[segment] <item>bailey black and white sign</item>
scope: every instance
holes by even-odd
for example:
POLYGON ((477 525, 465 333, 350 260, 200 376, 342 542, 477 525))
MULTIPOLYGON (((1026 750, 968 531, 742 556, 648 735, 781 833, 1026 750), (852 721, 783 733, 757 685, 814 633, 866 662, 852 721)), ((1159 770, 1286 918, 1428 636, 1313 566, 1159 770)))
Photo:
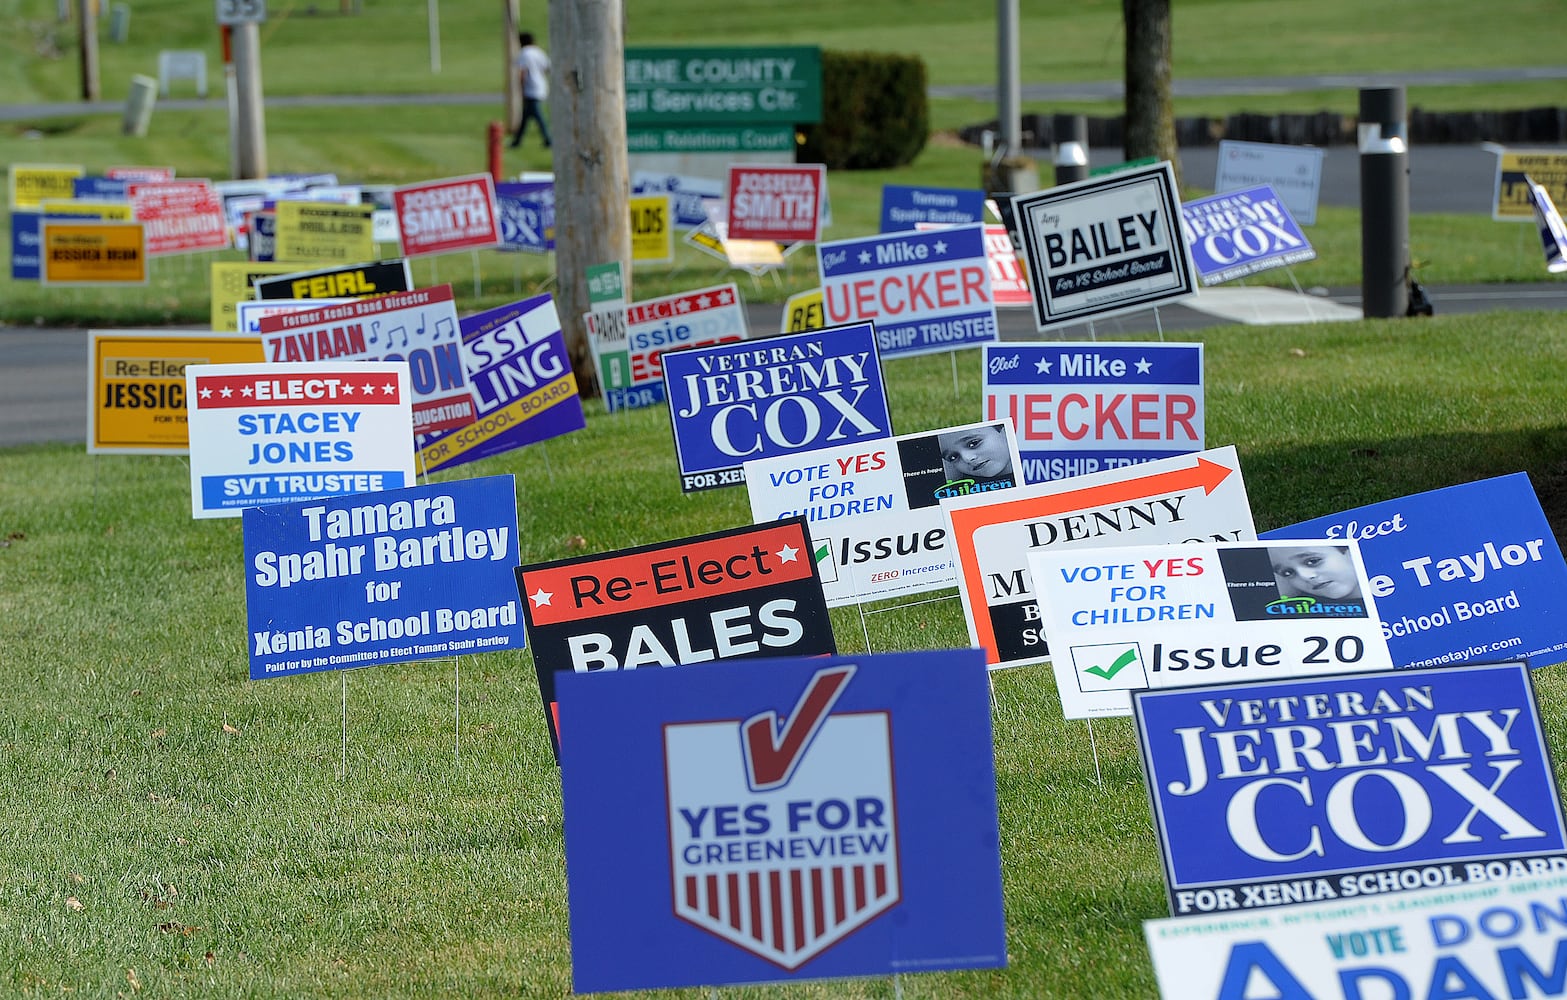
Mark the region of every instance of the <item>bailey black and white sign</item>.
POLYGON ((1179 915, 1351 898, 1489 879, 1488 862, 1538 859, 1563 853, 1567 843, 1550 761, 1526 665, 1507 663, 1133 693, 1134 711, 1173 913, 1179 915))
POLYGON ((1011 202, 1023 242, 1033 291, 1036 326, 1041 330, 1172 302, 1196 292, 1196 274, 1181 229, 1181 206, 1173 169, 1168 161, 1014 197, 1011 202))
POLYGON ((555 672, 601 672, 766 656, 833 654, 835 650, 831 624, 803 516, 766 524, 521 568, 516 573, 542 696, 556 739, 555 672))

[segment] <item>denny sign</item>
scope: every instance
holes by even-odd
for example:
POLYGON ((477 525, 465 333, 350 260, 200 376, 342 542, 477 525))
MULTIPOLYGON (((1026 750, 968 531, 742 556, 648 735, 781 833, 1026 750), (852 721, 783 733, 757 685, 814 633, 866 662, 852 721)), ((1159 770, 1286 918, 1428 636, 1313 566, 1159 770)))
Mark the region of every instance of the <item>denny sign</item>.
POLYGON ((793 151, 795 125, 820 122, 822 113, 821 50, 813 46, 774 47, 627 48, 625 52, 625 110, 631 152, 704 152, 715 153, 793 151))

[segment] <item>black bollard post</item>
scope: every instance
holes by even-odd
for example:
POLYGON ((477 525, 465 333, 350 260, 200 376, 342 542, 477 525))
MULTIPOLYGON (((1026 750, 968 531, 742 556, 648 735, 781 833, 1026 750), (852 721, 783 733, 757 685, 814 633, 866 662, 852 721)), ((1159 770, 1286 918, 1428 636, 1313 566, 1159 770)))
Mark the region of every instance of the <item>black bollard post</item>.
POLYGON ((1089 174, 1088 135, 1086 115, 1055 114, 1053 118, 1055 153, 1054 159, 1055 181, 1058 185, 1087 178, 1089 174))
POLYGON ((1360 90, 1358 137, 1361 214, 1362 294, 1364 316, 1371 318, 1402 317, 1408 315, 1410 296, 1409 226, 1408 209, 1409 177, 1405 93, 1403 87, 1369 88, 1360 90))

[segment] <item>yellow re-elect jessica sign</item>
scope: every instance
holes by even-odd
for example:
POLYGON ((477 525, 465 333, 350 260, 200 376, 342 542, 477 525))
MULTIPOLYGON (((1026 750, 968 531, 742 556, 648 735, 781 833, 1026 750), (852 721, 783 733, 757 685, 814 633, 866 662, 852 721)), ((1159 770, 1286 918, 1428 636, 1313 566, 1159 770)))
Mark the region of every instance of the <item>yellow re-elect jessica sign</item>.
POLYGON ((1567 204, 1567 150, 1531 150, 1527 151, 1503 151, 1498 158, 1498 167, 1493 208, 1493 220, 1500 221, 1535 222, 1526 175, 1545 188, 1558 206, 1567 204))
POLYGON ((37 210, 44 199, 71 199, 74 195, 74 180, 87 174, 83 166, 13 164, 9 171, 9 199, 12 210, 37 210))
POLYGON ((185 395, 185 366, 192 364, 250 363, 265 361, 259 337, 161 330, 89 331, 88 453, 188 454, 188 431, 185 395))
POLYGON ((631 258, 634 263, 658 263, 669 262, 673 256, 673 230, 670 197, 667 192, 662 194, 633 196, 629 199, 632 251, 631 258))
POLYGON ((53 219, 46 216, 40 222, 40 285, 60 285, 146 284, 148 279, 145 233, 143 225, 137 222, 65 219, 53 219))
POLYGON ((210 290, 210 325, 213 331, 237 331, 237 302, 257 297, 252 283, 255 278, 297 273, 302 269, 295 263, 214 261, 211 265, 210 290))
POLYGON ((347 205, 329 202, 279 201, 276 206, 275 261, 345 264, 373 259, 376 254, 373 224, 374 206, 369 204, 347 205))

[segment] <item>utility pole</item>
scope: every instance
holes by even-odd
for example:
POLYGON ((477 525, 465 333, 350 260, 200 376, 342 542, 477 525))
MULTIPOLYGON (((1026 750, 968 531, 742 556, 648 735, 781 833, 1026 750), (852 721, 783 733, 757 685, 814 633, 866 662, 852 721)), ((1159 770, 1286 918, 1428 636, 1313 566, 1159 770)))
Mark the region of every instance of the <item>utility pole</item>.
POLYGON ((516 65, 516 59, 520 50, 518 39, 519 28, 517 0, 502 0, 504 28, 503 35, 503 49, 504 61, 502 90, 504 97, 504 127, 508 133, 514 130, 520 120, 522 95, 520 80, 516 65))
POLYGON ((94 0, 79 0, 78 6, 79 18, 79 33, 81 64, 81 93, 83 101, 97 101, 100 96, 99 65, 94 0))
POLYGON ((234 24, 231 38, 236 86, 234 141, 237 163, 237 179, 258 179, 267 177, 267 164, 258 23, 253 20, 234 24))
POLYGON ((629 173, 625 111, 623 8, 621 0, 550 0, 548 21, 552 66, 549 112, 553 144, 556 203, 557 306, 567 348, 580 385, 591 389, 592 356, 582 316, 589 308, 586 267, 619 261, 626 276, 626 299, 631 300, 630 262, 629 173))

